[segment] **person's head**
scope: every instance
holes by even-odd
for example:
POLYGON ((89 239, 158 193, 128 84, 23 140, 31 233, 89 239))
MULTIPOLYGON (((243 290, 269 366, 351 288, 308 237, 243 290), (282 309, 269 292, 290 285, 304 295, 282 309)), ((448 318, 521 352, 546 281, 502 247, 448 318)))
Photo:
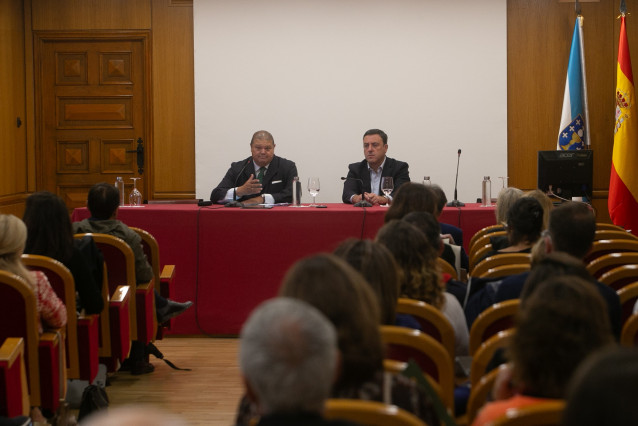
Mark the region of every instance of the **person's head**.
POLYGON ((508 213, 507 224, 508 238, 511 245, 526 243, 530 246, 537 241, 541 234, 543 222, 543 209, 539 202, 535 199, 530 197, 522 197, 513 204, 508 213))
POLYGON ((576 368, 585 358, 596 350, 613 343, 605 302, 595 287, 577 277, 571 276, 560 276, 542 282, 521 308, 517 317, 516 330, 509 345, 508 352, 513 364, 513 381, 518 391, 525 395, 549 398, 564 398, 567 384, 576 368))
POLYGON ((120 197, 119 190, 113 185, 103 182, 92 186, 88 193, 87 206, 92 217, 99 220, 106 220, 114 217, 119 206, 120 197))
POLYGON ((325 400, 329 397, 335 377, 338 357, 336 332, 334 327, 322 313, 310 305, 300 300, 281 297, 264 302, 253 311, 242 328, 240 338, 239 363, 249 397, 255 401, 261 414, 310 412, 321 413, 325 400))
POLYGON ((374 241, 352 238, 344 241, 335 249, 334 254, 347 262, 355 269, 362 274, 377 296, 380 308, 381 318, 381 323, 387 325, 394 325, 396 320, 396 307, 399 294, 399 270, 394 258, 385 246, 374 241))
POLYGON ((542 229, 544 230, 548 228, 549 218, 551 212, 554 206, 552 201, 546 193, 538 189, 536 189, 525 193, 525 196, 535 198, 539 202, 543 209, 543 224, 542 229))
POLYGON ((27 225, 28 233, 25 248, 25 253, 43 255, 48 256, 60 261, 66 261, 72 256, 73 244, 73 233, 68 211, 64 201, 57 195, 47 191, 35 192, 27 198, 23 218, 23 222, 27 225))
POLYGON ((370 129, 363 134, 363 142, 364 156, 370 167, 376 170, 383 162, 385 158, 388 149, 387 140, 388 139, 386 133, 379 129, 370 129))
POLYGON ((127 406, 110 407, 106 410, 101 410, 82 420, 82 426, 187 426, 188 424, 184 419, 174 414, 166 412, 160 408, 155 406, 138 406, 131 405, 127 406))
POLYGON ((636 389, 638 381, 638 348, 614 347, 599 351, 585 360, 579 367, 571 380, 567 394, 567 402, 564 413, 563 426, 596 426, 600 425, 615 426, 633 425, 638 424, 638 406, 635 402, 636 389))
POLYGON ((551 211, 549 223, 549 235, 551 239, 551 246, 552 250, 565 252, 582 260, 590 249, 594 240, 596 228, 596 220, 594 214, 586 204, 575 202, 565 202, 551 211))
POLYGON ((426 212, 411 212, 404 216, 402 220, 413 225, 417 228, 424 234, 429 245, 439 256, 443 249, 443 245, 440 232, 440 224, 433 214, 426 212))
POLYGON ((422 184, 411 182, 406 182, 399 187, 394 195, 391 206, 387 210, 384 220, 387 223, 395 219, 401 219, 407 214, 414 211, 424 211, 432 214, 436 214, 436 204, 437 198, 433 190, 427 186, 422 184))
POLYGON ((432 185, 431 188, 437 198, 436 199, 436 216, 439 217, 447 203, 447 198, 445 193, 442 188, 438 185, 432 185))
POLYGON ((593 286, 594 279, 588 272, 582 261, 564 252, 552 252, 545 255, 533 262, 530 272, 525 282, 521 296, 522 303, 525 303, 531 294, 535 292, 538 286, 543 282, 553 277, 562 276, 575 276, 587 282, 593 286))
POLYGON ((501 190, 497 198, 496 207, 495 211, 496 219, 497 224, 505 225, 507 222, 509 209, 519 198, 523 197, 523 191, 517 188, 512 187, 508 187, 501 190))
POLYGON ((374 293, 361 274, 343 260, 332 254, 320 254, 300 260, 288 270, 283 280, 279 295, 303 300, 321 311, 333 324, 337 331, 339 349, 342 357, 342 371, 335 388, 345 388, 358 385, 372 378, 375 373, 382 369, 383 351, 379 329, 380 319, 378 303, 374 293))
POLYGON ((275 145, 273 136, 267 131, 261 130, 254 133, 251 139, 250 148, 251 146, 251 153, 254 163, 261 167, 267 166, 273 159, 275 151, 275 145))
POLYGON ((28 271, 21 261, 21 257, 23 253, 27 237, 27 230, 26 226, 20 219, 13 215, 9 214, 0 214, 0 269, 17 275, 25 279, 29 284, 33 285, 32 279, 28 271))
POLYGON ((434 248, 428 242, 425 236, 418 228, 403 220, 394 220, 384 225, 377 233, 376 241, 386 246, 394 257, 401 271, 401 296, 424 301, 438 308, 444 304, 443 286, 437 261, 438 255, 438 247, 434 248))

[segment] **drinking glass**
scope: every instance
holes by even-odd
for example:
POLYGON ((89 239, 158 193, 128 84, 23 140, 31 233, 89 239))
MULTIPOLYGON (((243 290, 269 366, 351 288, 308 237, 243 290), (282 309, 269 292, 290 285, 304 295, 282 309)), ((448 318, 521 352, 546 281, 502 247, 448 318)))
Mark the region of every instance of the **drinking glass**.
POLYGON ((137 181, 141 178, 129 178, 134 181, 133 182, 133 188, 130 193, 129 198, 129 204, 132 206, 140 206, 142 203, 142 196, 141 192, 137 189, 136 185, 137 181))
MULTIPOLYGON (((394 187, 393 182, 393 178, 391 177, 382 177, 381 188, 382 191, 388 200, 389 200, 389 196, 392 191, 393 191, 394 187)), ((386 206, 390 205, 389 204, 389 203, 385 205, 386 206)))
POLYGON ((308 180, 308 190, 313 199, 311 206, 316 206, 316 197, 318 194, 320 190, 320 182, 318 177, 310 177, 308 180))

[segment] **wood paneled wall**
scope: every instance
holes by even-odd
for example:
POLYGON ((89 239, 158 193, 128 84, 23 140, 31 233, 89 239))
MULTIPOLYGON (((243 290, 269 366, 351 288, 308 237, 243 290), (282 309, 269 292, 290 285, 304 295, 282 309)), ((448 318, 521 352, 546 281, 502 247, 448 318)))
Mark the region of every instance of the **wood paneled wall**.
MULTIPOLYGON (((576 16, 573 2, 569 3, 556 0, 507 0, 508 54, 508 172, 511 186, 529 189, 536 188, 537 166, 537 151, 555 149, 562 106, 568 58, 576 16)), ((581 12, 584 17, 584 36, 587 82, 590 116, 591 147, 594 151, 594 203, 599 221, 608 221, 607 200, 613 141, 615 102, 616 65, 620 22, 617 18, 619 14, 619 0, 602 0, 598 2, 581 2, 581 12)), ((628 36, 633 58, 638 58, 638 21, 628 16, 628 36)), ((627 0, 628 9, 638 15, 638 0, 627 0)))

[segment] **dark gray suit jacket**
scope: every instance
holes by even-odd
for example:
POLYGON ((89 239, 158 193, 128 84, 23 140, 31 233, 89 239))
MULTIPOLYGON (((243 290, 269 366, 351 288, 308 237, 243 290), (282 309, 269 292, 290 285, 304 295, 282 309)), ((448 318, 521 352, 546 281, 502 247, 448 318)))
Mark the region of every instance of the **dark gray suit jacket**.
MULTIPOLYGON (((271 194, 274 198, 275 203, 279 203, 292 202, 292 182, 294 177, 298 175, 295 163, 282 157, 274 156, 264 177, 261 194, 271 194)), ((255 174, 253 163, 247 164, 248 160, 253 160, 249 157, 241 161, 232 163, 231 166, 222 180, 218 185, 211 193, 211 200, 215 203, 224 198, 228 190, 237 187, 242 186, 249 178, 251 174, 255 174)), ((254 194, 242 197, 238 197, 238 201, 243 201, 256 196, 258 194, 254 194)))
MULTIPOLYGON (((353 163, 348 166, 348 171, 347 178, 352 178, 344 180, 344 185, 342 199, 343 203, 350 203, 350 198, 354 195, 359 195, 365 192, 371 193, 371 179, 366 160, 357 163, 353 163), (355 179, 361 179, 361 182, 355 179)), ((410 181, 409 172, 407 163, 386 157, 385 164, 382 173, 382 177, 388 176, 393 177, 394 189, 391 195, 393 196, 398 188, 404 183, 410 181)), ((379 187, 379 195, 383 194, 379 187)))

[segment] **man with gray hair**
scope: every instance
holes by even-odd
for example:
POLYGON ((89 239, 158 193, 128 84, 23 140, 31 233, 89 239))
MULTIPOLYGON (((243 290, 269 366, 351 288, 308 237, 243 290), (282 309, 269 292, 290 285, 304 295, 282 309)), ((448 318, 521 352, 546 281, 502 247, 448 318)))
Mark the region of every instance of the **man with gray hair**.
POLYGON ((256 405, 261 418, 258 425, 346 425, 350 423, 326 420, 322 416, 323 406, 330 393, 337 371, 337 340, 335 328, 317 309, 299 300, 287 298, 275 298, 263 303, 255 309, 242 328, 240 344, 240 367, 248 396, 256 405))

